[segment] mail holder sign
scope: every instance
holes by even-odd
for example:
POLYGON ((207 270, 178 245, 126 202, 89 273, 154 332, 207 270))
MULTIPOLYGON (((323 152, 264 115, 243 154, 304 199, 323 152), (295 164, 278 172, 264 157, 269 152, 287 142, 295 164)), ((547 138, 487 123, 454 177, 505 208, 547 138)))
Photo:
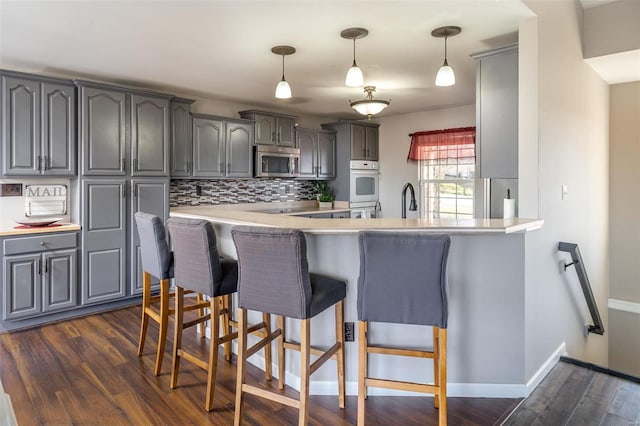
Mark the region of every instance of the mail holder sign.
POLYGON ((29 217, 38 216, 66 215, 67 211, 67 185, 25 185, 25 216, 29 217))

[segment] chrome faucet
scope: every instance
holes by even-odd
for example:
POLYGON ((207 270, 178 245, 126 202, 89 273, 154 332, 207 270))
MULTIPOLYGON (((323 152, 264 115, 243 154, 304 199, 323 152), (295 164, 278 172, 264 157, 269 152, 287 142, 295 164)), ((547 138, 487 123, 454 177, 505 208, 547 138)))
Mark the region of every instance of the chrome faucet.
POLYGON ((415 197, 414 187, 411 183, 407 183, 403 186, 402 193, 402 218, 406 218, 406 192, 409 188, 411 197, 410 202, 409 211, 417 211, 417 203, 415 197))

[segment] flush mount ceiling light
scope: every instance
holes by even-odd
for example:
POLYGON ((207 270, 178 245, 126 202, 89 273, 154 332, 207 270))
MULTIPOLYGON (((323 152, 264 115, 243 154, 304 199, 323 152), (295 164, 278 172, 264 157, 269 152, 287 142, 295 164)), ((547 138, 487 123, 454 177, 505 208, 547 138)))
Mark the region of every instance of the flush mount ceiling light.
POLYGON ((345 85, 351 87, 360 87, 364 85, 364 79, 362 71, 357 65, 355 57, 355 43, 356 39, 363 38, 368 35, 368 30, 363 28, 349 28, 344 30, 340 33, 341 37, 353 40, 353 62, 346 75, 345 81, 345 85))
POLYGON ((275 92, 275 97, 281 99, 288 99, 292 97, 291 88, 289 84, 286 80, 284 74, 284 59, 286 55, 290 55, 296 52, 296 48, 289 46, 276 46, 271 49, 272 53, 282 56, 282 77, 279 83, 277 84, 275 92))
POLYGON ((432 37, 445 38, 445 49, 444 62, 438 71, 435 82, 435 86, 450 86, 455 84, 455 75, 452 68, 447 61, 447 38, 457 35, 461 32, 461 28, 457 26, 445 26, 434 29, 431 33, 432 37))
POLYGON ((366 95, 365 99, 357 101, 350 101, 350 105, 354 110, 363 115, 365 115, 371 118, 371 116, 379 113, 387 107, 390 103, 390 101, 382 100, 373 98, 373 94, 376 90, 376 86, 365 86, 364 90, 367 95, 366 95))

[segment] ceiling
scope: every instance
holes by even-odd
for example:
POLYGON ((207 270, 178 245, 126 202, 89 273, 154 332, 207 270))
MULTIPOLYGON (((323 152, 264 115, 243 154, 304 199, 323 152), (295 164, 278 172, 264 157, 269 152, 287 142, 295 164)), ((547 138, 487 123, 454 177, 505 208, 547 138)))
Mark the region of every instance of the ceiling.
POLYGON ((198 96, 251 105, 261 108, 338 118, 358 118, 347 102, 365 97, 362 89, 344 87, 344 76, 353 59, 353 42, 340 37, 341 30, 351 27, 366 27, 370 34, 356 43, 356 58, 365 75, 365 84, 378 86, 375 97, 391 100, 391 105, 381 116, 475 103, 475 64, 469 54, 517 41, 518 23, 533 14, 518 0, 365 1, 134 1, 44 1, 38 2, 0 0, 0 66, 5 69, 15 69, 45 74, 106 81, 155 89, 186 96, 198 96), (434 87, 435 75, 443 60, 444 40, 430 37, 431 30, 442 25, 462 26, 462 33, 448 40, 448 60, 456 72, 457 84, 452 87, 434 87), (274 99, 275 86, 281 76, 282 59, 271 52, 271 46, 293 45, 298 51, 285 60, 285 74, 292 87, 293 98, 289 100, 274 99))

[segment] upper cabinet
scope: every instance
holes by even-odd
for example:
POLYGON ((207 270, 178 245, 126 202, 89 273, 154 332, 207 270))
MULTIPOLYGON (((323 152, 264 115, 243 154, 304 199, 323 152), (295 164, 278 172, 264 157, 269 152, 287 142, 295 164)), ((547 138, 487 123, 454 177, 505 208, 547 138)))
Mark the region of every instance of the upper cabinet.
POLYGON ((193 114, 193 139, 192 143, 193 149, 193 165, 191 175, 195 177, 205 177, 209 178, 230 177, 239 178, 252 177, 253 170, 253 143, 254 131, 253 122, 246 120, 239 120, 199 114, 193 114))
POLYGON ((171 100, 170 107, 171 143, 170 144, 170 173, 171 177, 189 177, 191 173, 192 163, 192 134, 191 111, 191 104, 195 101, 187 99, 175 98, 171 100))
POLYGON ((288 147, 294 147, 296 143, 295 137, 296 117, 287 115, 277 114, 262 111, 248 110, 239 113, 242 118, 253 120, 255 124, 254 131, 254 143, 258 145, 274 145, 288 147))
POLYGON ((149 176, 164 177, 169 175, 169 95, 149 92, 139 92, 119 87, 81 81, 77 83, 80 91, 79 98, 79 119, 82 174, 88 176, 149 176))
POLYGON ((335 132, 323 130, 297 128, 296 133, 297 146, 300 150, 299 176, 302 178, 313 179, 336 179, 336 137, 335 132))
POLYGON ((323 124, 323 128, 331 129, 338 132, 338 136, 341 141, 346 137, 350 146, 351 160, 379 161, 379 125, 374 123, 348 122, 339 122, 334 123, 323 124))
POLYGON ((43 175, 72 176, 76 174, 76 125, 75 86, 69 81, 35 76, 27 74, 3 71, 1 77, 2 115, 1 119, 2 149, 2 175, 7 176, 39 176, 43 175))
POLYGON ((477 61, 476 97, 477 157, 478 175, 482 178, 518 178, 518 47, 516 43, 498 49, 482 52, 472 55, 477 61))

